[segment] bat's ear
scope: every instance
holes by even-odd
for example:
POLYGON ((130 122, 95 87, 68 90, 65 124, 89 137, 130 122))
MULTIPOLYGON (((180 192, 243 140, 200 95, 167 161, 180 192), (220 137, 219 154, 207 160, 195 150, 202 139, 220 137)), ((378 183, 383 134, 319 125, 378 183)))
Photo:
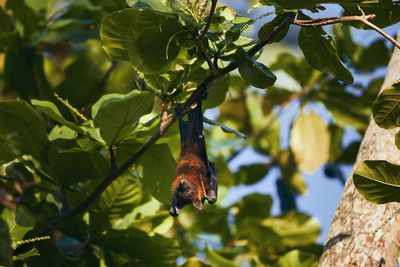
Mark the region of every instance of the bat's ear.
POLYGON ((197 198, 199 199, 196 199, 193 203, 194 207, 195 207, 200 210, 202 209, 202 203, 201 199, 197 198))

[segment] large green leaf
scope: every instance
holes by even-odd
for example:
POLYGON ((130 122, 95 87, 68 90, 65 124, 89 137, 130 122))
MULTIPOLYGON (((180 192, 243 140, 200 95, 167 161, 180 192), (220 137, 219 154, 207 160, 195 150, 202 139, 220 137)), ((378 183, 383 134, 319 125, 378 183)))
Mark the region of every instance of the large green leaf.
MULTIPOLYGON (((335 44, 332 38, 320 27, 302 27, 299 32, 298 41, 300 47, 306 59, 311 66, 316 69, 322 72, 329 73, 346 83, 350 84, 354 81, 353 77, 351 73, 341 61, 336 50, 335 44)), ((304 15, 300 17, 303 19, 311 19, 304 15)))
POLYGON ((292 250, 281 257, 275 265, 272 266, 277 267, 296 267, 300 266, 305 267, 316 267, 318 264, 318 259, 315 255, 298 250, 292 250))
POLYGON ((301 112, 301 113, 294 122, 291 133, 290 146, 294 154, 297 163, 300 170, 310 172, 316 171, 322 164, 326 163, 329 158, 330 146, 330 135, 327 124, 313 111, 308 114, 301 112))
POLYGON ((48 151, 49 166, 52 171, 54 178, 64 183, 71 184, 91 179, 100 179, 105 177, 108 173, 110 164, 98 148, 92 145, 83 148, 77 145, 74 140, 68 140, 58 139, 51 142, 52 145, 48 151))
MULTIPOLYGON (((278 15, 271 21, 263 25, 260 29, 258 33, 258 37, 261 41, 266 36, 275 30, 287 17, 287 13, 283 13, 278 15)), ((289 25, 286 25, 280 32, 269 41, 269 43, 278 42, 282 41, 286 36, 288 32, 289 28, 289 25)))
POLYGON ((117 60, 130 60, 134 67, 143 73, 154 74, 165 72, 174 59, 178 56, 181 48, 180 39, 184 30, 177 20, 172 14, 150 9, 135 9, 131 8, 112 13, 104 19, 101 28, 101 38, 104 48, 110 57, 117 60))
POLYGON ((16 211, 12 211, 8 209, 3 210, 0 216, 8 225, 9 233, 13 242, 22 241, 26 233, 30 230, 35 226, 35 217, 28 209, 21 205, 17 205, 16 211))
POLYGON ((373 116, 375 121, 379 126, 383 128, 388 129, 394 128, 400 126, 400 83, 395 83, 390 87, 385 89, 378 97, 375 101, 373 105, 373 116))
POLYGON ((280 238, 283 245, 289 247, 296 247, 309 245, 313 244, 317 241, 320 231, 320 226, 317 220, 306 215, 301 213, 291 212, 287 214, 282 216, 276 217, 271 217, 263 220, 261 224, 265 227, 272 229, 280 238))
POLYGON ((4 220, 0 218, 0 266, 4 266, 7 267, 12 266, 12 253, 13 255, 12 246, 12 242, 11 240, 10 233, 8 225, 4 220))
POLYGON ((137 205, 140 203, 142 196, 141 188, 139 183, 132 179, 126 176, 123 176, 114 181, 107 189, 103 192, 98 201, 98 210, 103 213, 107 214, 108 218, 112 221, 114 221, 121 218, 128 213, 137 205))
POLYGON ((236 57, 239 63, 238 69, 241 76, 245 81, 254 86, 258 88, 266 88, 271 86, 276 82, 276 77, 266 66, 259 62, 248 56, 242 48, 238 48, 236 52, 236 57))
POLYGON ((153 145, 143 156, 140 160, 140 162, 143 166, 143 184, 145 187, 156 199, 165 204, 170 204, 171 200, 171 193, 170 189, 172 181, 174 177, 176 162, 171 153, 170 149, 167 144, 153 145))
POLYGON ((94 118, 94 123, 95 127, 100 128, 101 137, 109 144, 116 144, 129 136, 138 124, 139 120, 142 116, 151 112, 154 101, 154 96, 148 92, 140 92, 135 91, 126 95, 121 98, 117 98, 104 96, 99 101, 101 104, 94 118))
POLYGON ((231 261, 225 258, 214 251, 206 244, 206 248, 205 253, 206 251, 206 256, 207 260, 211 263, 212 266, 219 267, 236 267, 238 266, 231 261))
POLYGON ((72 122, 66 120, 58 109, 56 105, 52 102, 33 99, 34 100, 31 100, 32 105, 35 106, 36 109, 50 117, 50 118, 54 120, 62 125, 66 126, 71 129, 77 132, 78 133, 83 133, 82 129, 76 124, 72 122))
POLYGON ((91 40, 85 43, 84 49, 78 53, 75 54, 75 59, 65 70, 63 74, 64 78, 55 88, 55 90, 61 98, 68 100, 71 105, 78 108, 82 108, 94 102, 98 96, 104 93, 104 79, 111 67, 111 63, 98 40, 91 40))
POLYGON ((376 161, 365 161, 359 166, 357 168, 353 175, 353 182, 359 193, 368 200, 374 203, 381 204, 391 202, 400 202, 400 166, 388 162, 386 161, 378 160, 376 161))
POLYGON ((2 145, 6 148, 2 152, 2 160, 9 159, 10 152, 17 157, 23 155, 31 155, 40 161, 43 157, 43 152, 46 148, 48 144, 47 135, 44 122, 37 112, 25 102, 20 100, 12 100, 8 101, 0 102, 0 139, 6 142, 2 145))
POLYGON ((175 266, 176 259, 180 254, 177 241, 162 236, 157 234, 150 236, 145 232, 134 228, 130 228, 126 230, 112 230, 102 236, 94 237, 93 243, 100 246, 103 250, 105 255, 105 259, 107 266, 147 266, 152 267, 175 266))

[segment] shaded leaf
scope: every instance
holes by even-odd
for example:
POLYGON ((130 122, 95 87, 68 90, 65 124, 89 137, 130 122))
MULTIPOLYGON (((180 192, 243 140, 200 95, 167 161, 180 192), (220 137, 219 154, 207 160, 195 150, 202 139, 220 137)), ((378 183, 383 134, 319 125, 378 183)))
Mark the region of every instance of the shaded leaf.
POLYGON ((170 150, 167 144, 153 145, 142 157, 139 162, 143 165, 143 185, 156 199, 165 204, 170 204, 171 200, 171 191, 170 189, 172 181, 174 177, 176 162, 172 155, 170 150))
POLYGON ((0 139, 1 139, 7 142, 3 145, 7 147, 8 153, 12 152, 15 157, 26 155, 31 155, 40 161, 43 157, 43 151, 48 145, 47 135, 44 122, 37 112, 25 102, 20 100, 11 100, 9 101, 0 102, 0 139))
POLYGON ((380 204, 391 202, 400 202, 399 191, 400 193, 400 166, 381 160, 374 161, 365 161, 359 166, 357 168, 353 175, 353 182, 359 193, 365 198, 373 203, 380 204))
MULTIPOLYGON (((10 235, 10 231, 8 225, 4 220, 0 218, 0 265, 3 266, 8 267, 13 265, 12 260, 13 251, 12 248, 12 243, 10 235)), ((2 214, 1 217, 5 216, 6 215, 2 214)))
POLYGON ((114 181, 101 195, 98 201, 98 207, 99 211, 106 214, 111 222, 121 218, 132 210, 135 206, 139 204, 142 198, 142 194, 140 185, 132 179, 129 179, 129 177, 123 176, 114 181))
POLYGON ((104 250, 106 264, 109 266, 133 265, 134 266, 174 266, 177 258, 180 254, 178 244, 175 240, 167 238, 157 234, 150 236, 145 232, 134 228, 130 228, 126 230, 112 230, 101 236, 97 237, 94 241, 94 243, 100 246, 104 250), (139 244, 134 246, 131 244, 139 244))
POLYGON ((288 247, 296 247, 314 244, 318 238, 320 231, 320 226, 317 220, 310 217, 302 213, 290 212, 287 214, 282 216, 276 217, 271 217, 263 220, 261 224, 265 227, 272 229, 280 238, 282 244, 288 247))
POLYGON ((400 83, 394 83, 393 85, 383 91, 374 102, 373 107, 373 116, 375 121, 379 127, 387 129, 391 129, 400 126, 400 83))
MULTIPOLYGON (((288 14, 286 13, 281 13, 283 14, 278 14, 273 20, 263 25, 260 29, 258 33, 258 39, 262 40, 263 38, 272 32, 286 19, 288 14)), ((278 42, 282 41, 286 36, 288 32, 289 28, 289 27, 288 23, 284 28, 269 41, 269 43, 278 42)))
POLYGON ((171 14, 150 9, 136 9, 130 8, 112 13, 104 19, 101 28, 101 39, 107 53, 112 59, 119 60, 129 60, 135 68, 144 73, 151 74, 155 74, 165 72, 168 68, 170 64, 178 55, 181 49, 180 40, 182 36, 183 29, 173 15, 171 14))
POLYGON ((259 62, 248 56, 242 48, 238 48, 236 52, 236 57, 239 63, 238 69, 241 76, 245 81, 254 86, 258 88, 266 88, 271 86, 276 82, 276 77, 266 66, 259 62))
MULTIPOLYGON (((322 72, 329 73, 333 75, 344 82, 350 84, 354 81, 353 77, 351 73, 341 61, 336 50, 335 44, 332 38, 320 27, 302 27, 299 32, 298 41, 300 47, 306 59, 311 66, 316 69, 322 72)), ((304 15, 300 18, 305 19, 311 19, 304 15)))

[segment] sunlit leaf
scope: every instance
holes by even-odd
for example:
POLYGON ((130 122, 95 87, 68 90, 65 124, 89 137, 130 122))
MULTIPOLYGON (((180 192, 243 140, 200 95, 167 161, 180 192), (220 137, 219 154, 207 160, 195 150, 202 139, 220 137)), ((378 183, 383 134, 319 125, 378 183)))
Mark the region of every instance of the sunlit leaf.
POLYGON ((300 114, 294 122, 291 134, 291 141, 290 146, 294 154, 296 162, 298 163, 300 170, 310 172, 316 171, 322 164, 326 163, 329 158, 330 142, 330 135, 327 124, 313 111, 308 114, 301 112, 300 114))
POLYGON ((180 39, 184 30, 172 14, 167 13, 150 9, 136 9, 130 8, 112 13, 104 19, 101 29, 101 37, 105 50, 112 59, 121 60, 129 60, 139 71, 150 74, 155 74, 165 72, 170 64, 178 55, 181 48, 180 39))
POLYGON ((206 246, 206 256, 207 260, 211 263, 212 266, 219 267, 237 267, 237 265, 225 258, 218 254, 214 251, 207 245, 206 246))
POLYGON ((129 136, 136 127, 141 116, 150 113, 154 102, 154 97, 151 93, 147 92, 138 93, 137 90, 118 99, 110 96, 112 98, 106 98, 106 96, 99 100, 100 104, 100 107, 94 118, 94 126, 100 128, 101 137, 109 144, 116 144, 129 136))
POLYGON ((281 257, 275 265, 272 266, 277 267, 295 267, 299 266, 306 267, 316 267, 318 264, 318 259, 315 255, 298 250, 292 250, 281 257))

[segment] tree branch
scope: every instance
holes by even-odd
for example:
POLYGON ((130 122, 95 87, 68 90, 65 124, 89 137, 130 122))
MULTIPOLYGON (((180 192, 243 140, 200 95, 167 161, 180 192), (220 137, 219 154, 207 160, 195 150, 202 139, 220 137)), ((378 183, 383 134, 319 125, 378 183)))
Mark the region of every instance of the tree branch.
POLYGON ((353 16, 333 17, 323 18, 308 20, 295 20, 293 24, 303 27, 312 27, 321 26, 340 23, 351 22, 360 22, 374 30, 380 34, 398 48, 400 49, 400 43, 396 41, 396 40, 386 33, 380 28, 371 22, 369 21, 374 19, 377 16, 374 14, 365 15, 361 8, 362 16, 353 16))
POLYGON ((216 76, 218 75, 218 69, 216 65, 214 65, 210 58, 204 45, 204 40, 207 40, 206 36, 210 27, 212 18, 215 12, 216 7, 218 0, 212 0, 210 12, 208 18, 207 16, 207 21, 205 26, 202 32, 200 33, 197 29, 195 35, 197 45, 199 48, 201 54, 202 54, 206 61, 213 74, 216 76))
MULTIPOLYGON (((140 158, 147 150, 150 147, 173 125, 177 118, 177 114, 175 111, 170 118, 165 122, 162 134, 159 126, 148 141, 141 146, 131 157, 114 172, 110 173, 97 187, 90 195, 77 206, 65 212, 59 212, 56 216, 52 218, 48 224, 41 229, 40 234, 45 234, 63 221, 73 218, 88 208, 106 189, 110 184, 128 170, 133 164, 137 162, 140 158)), ((233 59, 230 64, 219 72, 218 75, 210 74, 197 88, 181 107, 183 111, 187 109, 200 97, 204 97, 215 85, 225 75, 236 69, 238 67, 238 63, 233 59)), ((254 46, 248 53, 249 56, 253 56, 275 36, 283 29, 292 23, 295 15, 295 13, 289 13, 286 19, 269 34, 267 35, 254 46)), ((26 248, 21 246, 16 249, 15 253, 18 254, 26 248)))

